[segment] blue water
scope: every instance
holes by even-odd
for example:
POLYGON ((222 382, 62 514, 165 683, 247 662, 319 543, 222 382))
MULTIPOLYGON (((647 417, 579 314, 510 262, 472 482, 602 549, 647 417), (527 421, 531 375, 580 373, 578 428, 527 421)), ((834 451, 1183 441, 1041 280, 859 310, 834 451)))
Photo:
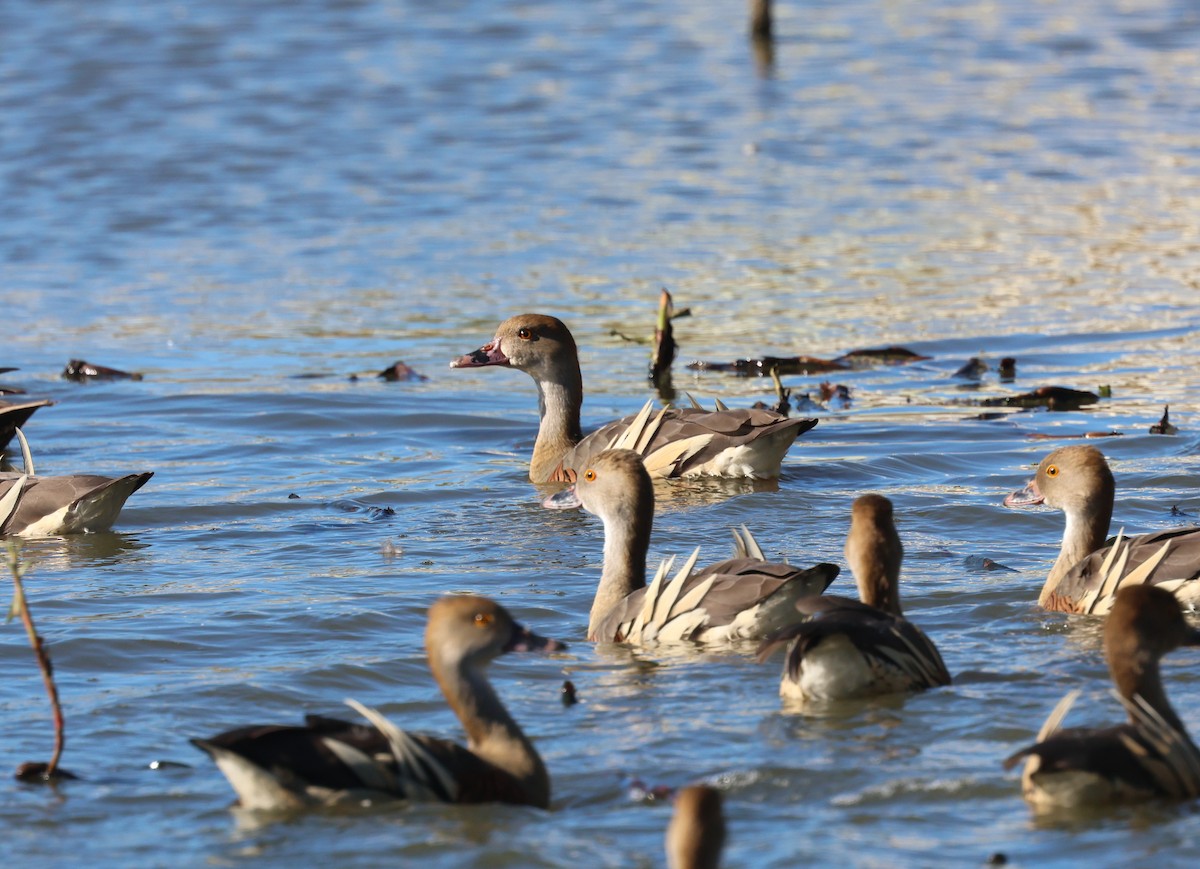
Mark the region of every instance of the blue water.
MULTIPOLYGON (((22 368, 0 379, 56 401, 26 427, 40 473, 155 471, 111 533, 27 542, 29 600, 53 656, 68 723, 64 765, 84 778, 57 789, 0 783, 0 827, 10 853, 49 866, 280 865, 657 866, 670 805, 630 800, 630 779, 671 787, 705 779, 724 791, 731 866, 978 864, 999 851, 1013 864, 1190 865, 1200 831, 1194 808, 1156 806, 1053 821, 1034 819, 999 761, 1028 741, 1065 690, 1085 689, 1072 722, 1115 722, 1095 624, 1038 611, 1035 594, 1057 550, 1061 516, 999 506, 1057 441, 1029 437, 1120 430, 1101 442, 1119 480, 1115 527, 1161 529, 1200 516, 1199 351, 1200 64, 1195 10, 1183 4, 781 3, 772 66, 755 59, 739 3, 389 2, 148 4, 106 0, 0 7, 0 285, 9 327, 0 362, 22 368), (740 654, 665 654, 590 646, 582 639, 600 560, 601 526, 590 516, 543 511, 525 473, 536 425, 535 389, 518 371, 449 371, 447 361, 484 343, 505 316, 530 309, 564 317, 582 347, 588 428, 635 409, 654 394, 645 379, 649 334, 661 285, 694 313, 677 324, 676 388, 738 406, 772 398, 769 381, 687 372, 682 363, 769 354, 831 356, 859 347, 901 344, 932 358, 916 365, 838 374, 854 397, 793 447, 778 484, 678 485, 661 489, 651 559, 703 545, 702 563, 725 557, 729 527, 748 523, 771 555, 839 562, 852 498, 876 490, 894 499, 905 544, 904 604, 941 648, 956 684, 918 697, 864 704, 824 719, 788 714, 777 699, 778 666, 740 654), (537 631, 573 643, 565 657, 508 656, 492 668, 500 693, 545 757, 554 783, 553 809, 418 807, 260 823, 228 809, 232 795, 220 774, 185 741, 244 723, 297 721, 306 712, 354 716, 340 704, 352 696, 416 730, 462 735, 426 670, 420 639, 429 602, 454 590, 491 594, 537 631), (1113 397, 1084 412, 975 420, 970 400, 1049 384, 1112 389, 1113 397), (70 357, 142 372, 143 381, 73 385, 57 376, 70 357), (979 390, 963 390, 949 375, 981 353, 994 364, 979 390), (386 384, 369 375, 400 358, 429 380, 386 384), (995 360, 1017 356, 1018 382, 997 383, 995 360), (1148 435, 1167 402, 1180 435, 1148 435), (563 679, 574 681, 582 703, 566 710, 558 699, 563 679), (983 571, 984 556, 1018 572, 983 571)), ((50 755, 48 708, 22 630, 12 622, 0 634, 0 770, 50 755)), ((1167 660, 1166 679, 1183 720, 1200 727, 1200 678, 1186 649, 1167 660)), ((784 378, 797 395, 829 377, 784 378)))

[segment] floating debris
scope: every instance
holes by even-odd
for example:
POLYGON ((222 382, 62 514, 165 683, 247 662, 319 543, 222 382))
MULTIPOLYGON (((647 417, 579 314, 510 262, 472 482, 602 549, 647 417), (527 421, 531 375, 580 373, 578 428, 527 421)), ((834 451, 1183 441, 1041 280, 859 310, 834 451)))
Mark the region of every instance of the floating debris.
POLYGON ((989 370, 989 366, 980 357, 972 357, 952 375, 952 377, 978 381, 989 370))
POLYGON ((347 498, 345 499, 336 499, 329 502, 330 506, 343 512, 350 513, 363 513, 371 520, 378 520, 394 516, 396 511, 392 506, 378 506, 354 499, 347 498))
POLYGON ((673 336, 672 320, 679 316, 687 316, 691 310, 685 309, 677 314, 674 310, 672 296, 664 287, 660 295, 649 373, 650 379, 659 391, 673 392, 670 382, 670 370, 677 353, 677 345, 673 336))
POLYGON ((564 707, 569 707, 576 704, 578 700, 575 687, 572 681, 566 680, 562 683, 561 694, 561 701, 564 707))
POLYGON ((403 549, 395 544, 389 537, 380 545, 380 552, 383 557, 388 560, 392 560, 403 553, 403 549))
POLYGON ((377 374, 378 377, 390 382, 399 381, 420 382, 429 380, 426 376, 421 374, 413 369, 402 361, 397 361, 377 374))
POLYGON ((47 783, 51 784, 65 780, 78 780, 78 776, 65 769, 56 766, 52 771, 47 762, 25 762, 20 764, 14 774, 14 778, 20 781, 28 783, 47 783))
POLYGON ((126 379, 139 381, 143 379, 143 375, 139 373, 134 373, 99 365, 95 365, 82 360, 72 359, 68 363, 62 374, 63 379, 79 382, 104 379, 126 379))
POLYGON ((1012 357, 1005 357, 1000 360, 998 371, 1000 382, 1010 382, 1016 378, 1016 360, 1012 357))
POLYGON ((1017 572, 1016 570, 994 560, 986 557, 976 556, 968 556, 964 558, 964 564, 969 568, 986 571, 996 571, 1017 572))
POLYGON ((1109 431, 1098 431, 1072 434, 1052 433, 1031 433, 1026 436, 1030 439, 1036 440, 1079 439, 1086 439, 1112 437, 1118 437, 1123 436, 1122 432, 1113 430, 1109 431))
POLYGON ((770 376, 773 370, 780 376, 816 374, 845 369, 849 367, 836 361, 807 356, 783 357, 766 356, 758 359, 738 359, 731 363, 717 363, 697 360, 688 364, 688 369, 734 373, 744 376, 770 376))
POLYGON ((176 769, 193 769, 192 765, 185 763, 175 761, 163 760, 155 760, 149 762, 147 768, 151 770, 176 769))
POLYGON ((1111 385, 1104 384, 1098 387, 1099 396, 1103 398, 1112 398, 1112 392, 1111 385))
POLYGON ((777 369, 772 369, 770 373, 775 390, 777 400, 775 405, 768 409, 783 416, 788 416, 791 409, 791 404, 790 400, 791 390, 783 386, 777 369))
POLYGON ((850 368, 860 368, 878 365, 904 365, 933 358, 919 354, 900 346, 889 346, 887 347, 855 350, 841 356, 834 361, 850 368))
MULTIPOLYGON (((1164 405, 1164 410, 1159 422, 1153 425, 1149 429, 1150 434, 1173 435, 1178 433, 1178 428, 1169 421, 1169 405, 1164 405)), ((3 436, 2 431, 0 431, 0 444, 2 444, 3 436)))
POLYGON ((832 404, 841 408, 848 407, 850 403, 850 390, 847 386, 826 381, 819 384, 819 391, 820 399, 824 402, 832 404))
POLYGON ((632 802, 647 803, 653 803, 670 799, 674 793, 674 789, 665 785, 648 785, 638 777, 630 778, 626 784, 628 797, 632 802))
POLYGON ((1027 393, 980 400, 979 405, 987 407, 1019 407, 1023 408, 1042 407, 1058 411, 1075 410, 1087 405, 1096 404, 1099 400, 1099 396, 1091 392, 1056 386, 1040 387, 1027 393))

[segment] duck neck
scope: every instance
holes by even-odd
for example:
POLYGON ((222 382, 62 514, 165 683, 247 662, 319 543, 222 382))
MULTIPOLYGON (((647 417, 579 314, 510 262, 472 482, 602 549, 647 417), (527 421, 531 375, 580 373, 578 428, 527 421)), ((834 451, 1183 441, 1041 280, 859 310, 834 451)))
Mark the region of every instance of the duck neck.
POLYGON ((548 379, 538 379, 540 424, 530 468, 530 477, 533 482, 544 482, 549 481, 565 453, 582 439, 580 416, 583 395, 580 371, 577 362, 571 369, 557 374, 548 379))
POLYGON ((550 787, 548 774, 538 753, 505 708, 481 669, 465 659, 449 666, 431 661, 431 668, 449 704, 466 730, 469 748, 473 753, 510 774, 523 784, 531 804, 544 805, 548 804, 550 787))
POLYGON ((853 570, 860 598, 863 603, 898 616, 902 615, 899 592, 898 570, 893 571, 881 563, 862 566, 856 566, 853 570))
POLYGON ((652 525, 652 507, 649 512, 636 509, 606 518, 602 574, 591 608, 588 632, 589 640, 604 641, 614 639, 610 637, 597 637, 596 632, 600 623, 613 608, 633 592, 645 586, 646 559, 652 525))
POLYGON ((1039 605, 1046 606, 1054 596, 1059 583, 1072 567, 1103 546, 1110 524, 1112 509, 1111 492, 1107 503, 1094 501, 1088 502, 1081 507, 1066 511, 1066 524, 1059 554, 1050 572, 1039 596, 1039 605))
POLYGON ((1150 706, 1173 728, 1181 734, 1186 734, 1185 727, 1171 706, 1167 698, 1160 675, 1158 659, 1147 652, 1140 651, 1120 662, 1119 666, 1112 668, 1112 677, 1119 693, 1127 701, 1138 695, 1150 706))

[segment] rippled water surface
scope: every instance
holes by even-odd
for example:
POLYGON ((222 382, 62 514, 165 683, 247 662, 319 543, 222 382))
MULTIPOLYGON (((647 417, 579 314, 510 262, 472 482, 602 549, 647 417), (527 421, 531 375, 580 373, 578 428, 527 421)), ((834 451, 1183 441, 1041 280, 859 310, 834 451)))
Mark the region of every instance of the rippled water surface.
MULTIPOLYGON (((0 364, 21 366, 3 380, 55 401, 26 426, 41 473, 155 471, 111 533, 27 542, 29 596, 55 661, 69 729, 65 765, 84 777, 57 790, 1 783, 0 822, 7 853, 44 865, 215 865, 658 866, 669 805, 630 800, 629 779, 670 787, 705 779, 724 790, 731 866, 979 864, 998 851, 1015 864, 1191 865, 1200 837, 1195 808, 1151 807, 1070 819, 1034 820, 999 761, 1027 742, 1067 688, 1085 689, 1073 721, 1115 721, 1095 624, 1038 611, 1035 595, 1057 549, 1061 516, 1000 506, 1059 437, 1100 430, 1120 488, 1114 525, 1137 531, 1169 527, 1199 513, 1200 18, 1190 3, 780 3, 773 58, 754 52, 739 2, 176 2, 13 3, 0 9, 0 276, 8 327, 0 364), (853 395, 794 446, 777 484, 662 486, 651 558, 703 545, 702 561, 724 558, 729 527, 746 522, 773 556, 839 562, 851 499, 872 490, 894 499, 906 548, 904 595, 910 613, 940 645, 956 684, 921 696, 855 705, 823 718, 789 714, 777 699, 778 667, 743 654, 663 654, 589 645, 582 639, 600 560, 601 526, 591 516, 543 511, 525 473, 537 421, 534 386, 519 371, 449 371, 448 359, 482 345, 505 315, 532 309, 564 317, 582 346, 588 427, 636 409, 648 398, 647 347, 621 338, 648 334, 660 285, 694 312, 680 323, 676 387, 737 406, 772 398, 769 381, 685 371, 682 362, 769 354, 835 356, 850 349, 899 343, 932 358, 918 364, 837 374, 853 395), (425 667, 421 642, 425 608, 439 593, 470 590, 497 597, 535 630, 573 643, 562 657, 508 656, 492 668, 499 691, 545 757, 555 784, 552 810, 423 806, 260 823, 232 812, 224 778, 185 741, 239 724, 339 713, 353 696, 414 729, 460 735, 425 667), (978 419, 971 400, 1054 384, 1113 393, 1088 411, 978 419), (57 374, 72 356, 145 373, 143 381, 72 385, 57 374), (401 358, 429 379, 389 384, 368 376, 401 358), (969 356, 994 364, 975 391, 950 377, 969 356), (1180 435, 1148 435, 1167 402, 1180 435), (998 383, 994 362, 1016 356, 1018 381, 998 383), (569 677, 582 703, 564 709, 558 690, 569 677), (1016 572, 983 570, 987 557, 1016 572)), ((0 631, 0 771, 50 753, 47 704, 18 624, 0 631)), ((1165 668, 1181 717, 1200 728, 1200 669, 1183 650, 1165 668)), ((828 377, 785 377, 797 396, 828 377)))

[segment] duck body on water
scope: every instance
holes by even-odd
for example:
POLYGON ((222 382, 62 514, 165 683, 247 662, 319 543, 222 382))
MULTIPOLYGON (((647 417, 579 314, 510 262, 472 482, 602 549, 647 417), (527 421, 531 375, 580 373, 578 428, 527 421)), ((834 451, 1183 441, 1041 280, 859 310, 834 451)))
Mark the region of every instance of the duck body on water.
POLYGON ((855 500, 844 552, 859 589, 860 601, 835 595, 798 599, 794 607, 807 618, 797 621, 768 638, 759 649, 760 661, 770 656, 776 648, 787 647, 780 687, 781 696, 801 703, 851 699, 914 691, 950 684, 951 678, 937 648, 922 630, 902 616, 899 594, 899 578, 903 548, 894 524, 892 503, 882 495, 868 494, 855 500))
POLYGON ((403 731, 377 712, 353 701, 346 701, 371 722, 369 726, 309 715, 304 726, 265 725, 237 728, 207 739, 192 739, 193 744, 210 755, 232 785, 243 808, 278 811, 351 802, 405 799, 465 803, 500 802, 547 808, 550 800, 550 778, 539 754, 499 700, 485 675, 486 666, 499 655, 513 651, 559 651, 565 645, 534 634, 517 624, 503 607, 483 597, 464 595, 441 598, 430 607, 424 640, 431 671, 468 735, 468 745, 403 731))
POLYGON ((664 562, 648 587, 644 571, 653 521, 654 499, 653 484, 639 454, 628 450, 609 450, 595 456, 572 487, 545 500, 545 507, 565 509, 580 507, 602 519, 605 539, 602 573, 589 617, 588 638, 593 641, 644 644, 679 642, 724 644, 743 639, 759 639, 798 617, 793 606, 798 598, 822 593, 840 572, 836 565, 822 563, 807 569, 766 561, 748 531, 741 548, 750 555, 731 559, 694 571, 695 553, 669 582, 670 562, 664 562))
POLYGON ((606 425, 584 438, 579 419, 584 395, 577 347, 571 332, 560 319, 540 314, 519 314, 500 323, 492 340, 475 351, 450 361, 450 368, 512 367, 526 372, 538 384, 540 423, 530 467, 531 482, 573 482, 594 455, 613 446, 621 435, 640 445, 638 451, 653 474, 664 477, 714 476, 769 479, 779 476, 782 459, 798 435, 816 426, 818 419, 791 419, 767 410, 669 408, 645 431, 627 432, 629 428, 649 421, 632 416, 606 425))
POLYGON ((1200 646, 1200 633, 1185 622, 1178 600, 1158 586, 1133 585, 1118 591, 1104 627, 1104 653, 1117 694, 1128 713, 1127 723, 1107 728, 1060 728, 1078 692, 1071 692, 1059 703, 1039 732, 1037 743, 1013 754, 1005 763, 1009 768, 1023 760, 1022 789, 1026 800, 1037 810, 1075 809, 1086 806, 1144 801, 1153 798, 1188 799, 1200 796, 1200 753, 1166 697, 1159 670, 1160 658, 1181 646, 1200 646))
POLYGON ((1114 507, 1116 481, 1102 453, 1090 445, 1071 445, 1054 450, 1041 461, 1034 477, 1024 489, 1006 496, 1004 506, 1019 507, 1043 504, 1064 511, 1066 523, 1060 552, 1039 594, 1038 604, 1047 609, 1073 613, 1105 614, 1114 603, 1117 591, 1123 587, 1145 583, 1157 585, 1175 594, 1187 606, 1194 609, 1200 601, 1200 527, 1146 534, 1128 538, 1121 537, 1111 546, 1105 546, 1114 507))

